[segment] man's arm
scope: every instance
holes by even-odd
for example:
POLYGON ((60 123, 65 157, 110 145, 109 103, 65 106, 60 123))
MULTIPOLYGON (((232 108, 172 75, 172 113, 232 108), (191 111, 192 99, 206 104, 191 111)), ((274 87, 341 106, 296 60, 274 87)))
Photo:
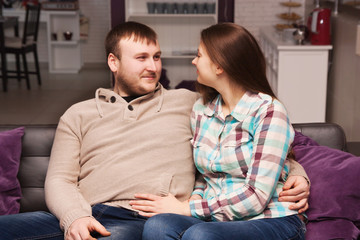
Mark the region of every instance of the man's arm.
POLYGON ((305 212, 308 208, 308 199, 310 192, 310 182, 308 177, 304 169, 298 162, 291 158, 290 159, 290 170, 288 179, 284 185, 283 190, 279 196, 279 201, 290 202, 295 202, 289 208, 293 210, 298 210, 299 214, 305 212))
POLYGON ((69 227, 75 220, 84 217, 90 217, 92 214, 91 206, 84 198, 78 189, 78 180, 80 173, 80 144, 81 137, 80 130, 76 129, 76 124, 68 124, 62 116, 59 122, 55 137, 50 159, 48 170, 45 183, 45 196, 47 205, 50 211, 59 219, 61 229, 63 229, 66 234, 69 227))
POLYGON ((289 158, 290 168, 289 176, 300 176, 304 177, 307 181, 310 187, 310 181, 304 169, 295 159, 291 158, 289 158))

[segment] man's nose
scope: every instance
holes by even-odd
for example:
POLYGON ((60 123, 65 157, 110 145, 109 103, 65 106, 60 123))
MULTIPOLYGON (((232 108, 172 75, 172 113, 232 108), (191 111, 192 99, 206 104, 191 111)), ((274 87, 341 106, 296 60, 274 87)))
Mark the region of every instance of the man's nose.
POLYGON ((147 69, 149 71, 156 71, 157 69, 156 63, 155 63, 154 59, 150 59, 148 62, 147 69))

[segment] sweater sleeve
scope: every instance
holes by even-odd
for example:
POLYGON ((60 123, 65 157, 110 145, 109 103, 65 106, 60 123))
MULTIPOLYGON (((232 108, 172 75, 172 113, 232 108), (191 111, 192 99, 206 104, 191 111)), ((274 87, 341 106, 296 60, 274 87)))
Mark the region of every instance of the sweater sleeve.
POLYGON ((301 176, 305 178, 309 184, 310 186, 310 181, 304 169, 295 159, 289 158, 290 165, 290 169, 289 176, 301 176))
POLYGON ((81 139, 80 130, 75 129, 76 124, 68 124, 62 116, 58 125, 53 145, 48 169, 45 184, 45 196, 47 205, 50 211, 59 219, 61 228, 66 234, 67 230, 73 221, 82 217, 91 216, 91 206, 87 202, 79 191, 78 186, 78 179, 80 172, 80 153, 81 139))

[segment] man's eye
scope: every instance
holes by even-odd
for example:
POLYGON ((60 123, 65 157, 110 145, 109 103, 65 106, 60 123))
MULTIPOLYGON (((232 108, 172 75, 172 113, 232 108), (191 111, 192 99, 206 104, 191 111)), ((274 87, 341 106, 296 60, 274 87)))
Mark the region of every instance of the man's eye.
POLYGON ((154 56, 154 60, 160 60, 161 56, 160 58, 160 55, 156 56, 154 56))
POLYGON ((137 59, 143 60, 146 59, 146 56, 141 56, 137 57, 137 59))

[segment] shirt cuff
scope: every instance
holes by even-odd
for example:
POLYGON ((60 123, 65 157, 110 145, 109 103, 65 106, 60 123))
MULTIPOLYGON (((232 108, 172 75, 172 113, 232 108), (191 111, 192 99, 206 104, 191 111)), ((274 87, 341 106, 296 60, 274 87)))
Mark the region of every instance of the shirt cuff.
POLYGON ((209 220, 211 217, 210 211, 207 200, 203 199, 201 200, 193 200, 189 202, 191 214, 194 217, 206 221, 204 220, 209 220))
POLYGON ((191 196, 196 195, 200 195, 203 199, 203 190, 199 189, 195 189, 192 193, 191 196))

